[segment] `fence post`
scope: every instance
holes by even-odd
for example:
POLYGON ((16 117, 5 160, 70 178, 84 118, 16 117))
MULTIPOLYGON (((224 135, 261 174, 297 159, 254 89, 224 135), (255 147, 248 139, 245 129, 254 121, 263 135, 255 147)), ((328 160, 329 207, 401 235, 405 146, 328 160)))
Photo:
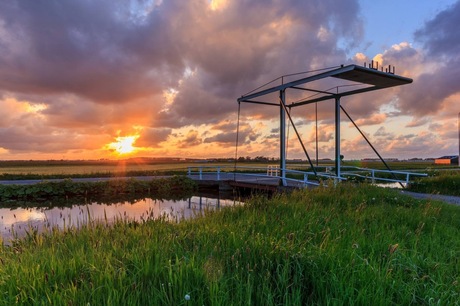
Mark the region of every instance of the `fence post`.
POLYGON ((189 177, 191 174, 191 167, 188 167, 188 170, 187 173, 189 177))
POLYGON ((220 166, 218 166, 217 169, 217 180, 220 181, 220 166))
POLYGON ((371 171, 371 176, 372 180, 371 180, 374 185, 375 181, 375 172, 373 168, 371 171))
POLYGON ((202 180, 202 166, 200 166, 199 169, 199 179, 202 180))

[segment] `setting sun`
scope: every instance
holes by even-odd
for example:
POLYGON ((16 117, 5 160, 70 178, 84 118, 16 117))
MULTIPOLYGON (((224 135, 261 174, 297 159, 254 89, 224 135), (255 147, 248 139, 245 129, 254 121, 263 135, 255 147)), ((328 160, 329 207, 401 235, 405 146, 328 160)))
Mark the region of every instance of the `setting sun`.
POLYGON ((115 142, 110 143, 108 146, 109 149, 113 150, 119 154, 127 154, 132 153, 137 149, 133 146, 136 140, 140 136, 136 135, 134 136, 121 136, 117 137, 115 142))

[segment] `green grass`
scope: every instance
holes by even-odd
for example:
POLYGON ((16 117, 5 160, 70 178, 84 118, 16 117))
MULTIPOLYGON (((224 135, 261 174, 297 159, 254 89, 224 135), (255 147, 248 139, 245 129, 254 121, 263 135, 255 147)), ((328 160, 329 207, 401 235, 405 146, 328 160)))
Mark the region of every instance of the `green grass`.
MULTIPOLYGON (((393 170, 419 170, 424 171, 429 168, 452 168, 452 166, 440 165, 435 164, 434 161, 386 161, 387 165, 393 170)), ((345 161, 342 165, 347 166, 355 165, 353 166, 375 169, 387 170, 385 166, 381 161, 366 161, 359 161, 349 162, 345 161)))
POLYGON ((396 191, 365 185, 340 184, 336 187, 304 190, 271 198, 255 197, 244 205, 206 212, 205 216, 175 224, 161 220, 138 223, 120 220, 113 225, 92 223, 80 230, 68 229, 63 232, 50 229, 44 236, 31 231, 26 239, 16 241, 12 246, 0 248, 0 305, 24 304, 37 305, 177 305, 394 305, 427 304, 456 305, 460 299, 460 208, 436 202, 425 202, 402 196, 396 191))
POLYGON ((147 180, 140 180, 132 178, 126 179, 115 179, 106 181, 90 182, 78 182, 67 179, 59 181, 45 181, 34 184, 17 185, 19 184, 4 185, 0 184, 0 207, 11 207, 24 206, 23 204, 28 202, 35 207, 48 207, 50 200, 57 203, 65 203, 73 199, 89 201, 105 200, 106 201, 119 202, 125 199, 138 200, 147 196, 154 196, 157 198, 183 198, 192 194, 197 188, 196 182, 184 176, 170 176, 172 177, 158 178, 147 180))
POLYGON ((449 171, 432 171, 429 177, 419 179, 409 185, 408 190, 411 191, 424 193, 437 194, 460 196, 460 170, 455 170, 449 171))
POLYGON ((88 163, 83 162, 68 165, 52 164, 46 166, 34 164, 17 166, 13 165, 8 165, 0 167, 0 180, 30 179, 70 178, 85 177, 101 177, 124 176, 143 176, 173 174, 185 174, 188 166, 192 164, 184 163, 156 164, 129 164, 124 163, 96 164, 93 165, 88 163))

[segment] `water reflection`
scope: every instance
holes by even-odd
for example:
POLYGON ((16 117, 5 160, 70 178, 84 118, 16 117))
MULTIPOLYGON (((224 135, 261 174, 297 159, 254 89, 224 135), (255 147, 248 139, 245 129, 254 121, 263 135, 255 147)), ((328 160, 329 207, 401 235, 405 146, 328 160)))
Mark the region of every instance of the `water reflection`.
POLYGON ((381 187, 388 188, 402 189, 406 187, 408 185, 405 183, 392 182, 389 182, 385 183, 375 183, 374 185, 381 187), (401 185, 402 183, 402 187, 401 185))
POLYGON ((62 229, 70 227, 79 227, 90 220, 108 222, 110 223, 118 219, 141 221, 149 219, 163 217, 172 221, 180 221, 181 219, 193 217, 205 209, 215 209, 221 207, 230 206, 240 202, 232 199, 222 198, 217 195, 214 197, 207 196, 194 196, 185 200, 161 200, 148 198, 131 203, 129 202, 122 202, 115 204, 107 204, 95 203, 76 205, 69 207, 39 208, 0 208, 0 234, 6 244, 14 237, 22 237, 32 228, 40 232, 47 228, 57 228, 62 229))

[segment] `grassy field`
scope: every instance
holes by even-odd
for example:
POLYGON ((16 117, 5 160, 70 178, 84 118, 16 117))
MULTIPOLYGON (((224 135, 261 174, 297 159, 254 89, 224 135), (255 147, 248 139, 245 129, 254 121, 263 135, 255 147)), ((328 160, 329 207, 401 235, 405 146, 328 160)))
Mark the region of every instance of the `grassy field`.
MULTIPOLYGON (((22 161, 18 162, 12 161, 0 161, 0 179, 6 179, 40 177, 60 177, 93 176, 134 175, 151 175, 167 173, 172 173, 176 174, 180 173, 185 174, 189 166, 190 167, 206 166, 213 167, 224 167, 231 170, 236 164, 233 162, 202 162, 180 161, 158 162, 142 160, 109 160, 105 161, 22 161)), ((278 163, 274 162, 239 162, 238 166, 264 167, 278 163)))
MULTIPOLYGON (((221 167, 226 171, 233 171, 235 164, 234 162, 199 162, 181 161, 159 162, 147 162, 144 160, 121 161, 111 160, 109 161, 24 161, 18 162, 0 161, 0 180, 33 179, 65 178, 86 177, 130 176, 172 175, 177 174, 186 174, 188 167, 194 167, 194 171, 198 171, 197 167, 201 166, 213 168, 209 171, 216 171, 216 167, 221 167)), ((237 167, 248 167, 255 168, 260 167, 265 172, 268 165, 278 165, 278 162, 254 162, 238 162, 237 167)), ((287 168, 296 169, 307 169, 306 163, 290 163, 287 168)), ((327 166, 333 165, 329 162, 324 162, 320 165, 327 166)))
POLYGON ((147 172, 171 170, 179 170, 185 172, 188 166, 196 165, 196 163, 186 162, 157 162, 157 163, 141 161, 125 161, 120 161, 35 161, 13 162, 6 161, 0 162, 0 174, 23 175, 68 175, 97 174, 101 175, 106 174, 134 172, 147 172))
MULTIPOLYGON (((185 173, 188 167, 196 167, 201 165, 215 167, 220 166, 230 169, 236 164, 233 162, 209 162, 199 161, 195 162, 189 161, 154 161, 146 159, 135 159, 133 160, 67 161, 0 161, 0 179, 12 179, 24 177, 31 178, 37 178, 51 176, 57 177, 80 176, 107 176, 133 174, 136 175, 151 175, 165 173, 185 173)), ((448 169, 453 167, 437 166, 432 162, 426 161, 418 161, 416 162, 388 162, 391 168, 397 170, 422 170, 429 171, 433 169, 446 168, 448 169)), ((368 161, 344 161, 342 166, 364 167, 378 169, 385 169, 384 165, 380 162, 368 161)), ((265 167, 268 165, 278 165, 278 161, 264 162, 256 162, 238 161, 237 166, 248 167, 265 167)), ((309 166, 307 162, 288 163, 287 167, 291 169, 308 170, 309 166)), ((334 162, 329 160, 325 160, 319 163, 320 167, 334 166, 334 162)))
POLYGON ((271 198, 255 197, 244 205, 206 212, 205 216, 175 224, 161 220, 138 223, 120 220, 114 226, 92 223, 80 230, 50 231, 42 236, 32 231, 25 240, 16 241, 13 246, 0 248, 0 290, 2 294, 0 305, 24 304, 43 305, 188 305, 353 305, 458 305, 460 299, 460 208, 436 202, 425 202, 402 196, 396 191, 365 185, 340 184, 336 187, 304 190, 271 198))
MULTIPOLYGON (((235 162, 230 161, 226 162, 184 161, 157 161, 149 159, 136 159, 132 160, 64 161, 0 161, 0 180, 39 179, 44 180, 56 178, 102 177, 133 176, 183 175, 185 175, 188 167, 194 167, 195 172, 199 166, 207 166, 212 168, 208 171, 216 171, 216 167, 221 167, 226 171, 234 171, 235 162)), ((456 166, 435 165, 433 161, 390 161, 389 166, 394 170, 404 170, 429 174, 428 178, 417 179, 408 189, 412 191, 427 193, 437 193, 460 196, 458 185, 460 184, 460 169, 456 166)), ((343 161, 344 170, 348 167, 357 167, 379 169, 386 169, 381 162, 373 161, 343 161)), ((238 161, 237 167, 259 167, 263 172, 268 165, 277 165, 276 161, 265 162, 243 161, 238 161)), ((287 168, 306 171, 311 171, 306 162, 287 163, 287 168)), ((319 171, 326 171, 324 167, 333 167, 333 161, 323 160, 319 165, 319 171)), ((292 178, 302 179, 303 175, 288 174, 292 178)), ((378 176, 392 178, 389 174, 378 174, 378 176)), ((405 174, 397 174, 398 178, 404 180, 405 174)), ((360 180, 351 175, 350 180, 360 180)), ((370 175, 365 170, 362 175, 370 175)))

